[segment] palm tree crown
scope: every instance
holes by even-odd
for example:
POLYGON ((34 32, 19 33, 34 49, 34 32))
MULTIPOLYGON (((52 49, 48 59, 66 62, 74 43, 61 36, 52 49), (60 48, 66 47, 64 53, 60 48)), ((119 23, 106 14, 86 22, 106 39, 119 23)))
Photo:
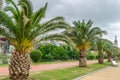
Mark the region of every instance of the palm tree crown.
MULTIPOLYGON (((22 53, 26 51, 27 50, 31 49, 34 45, 35 39, 39 36, 51 31, 60 28, 58 29, 63 28, 68 28, 68 24, 66 24, 63 17, 57 17, 48 21, 44 22, 45 23, 40 23, 43 18, 44 18, 47 7, 47 2, 44 7, 40 8, 38 11, 34 12, 33 11, 33 7, 30 0, 19 0, 18 4, 19 6, 19 7, 12 1, 14 0, 7 0, 7 4, 8 4, 3 11, 0 11, 0 24, 5 27, 0 27, 0 34, 1 34, 7 38, 16 49, 18 51, 22 53), (12 16, 10 16, 5 12, 3 12, 6 11, 8 11, 12 13, 12 16), (8 5, 11 4, 12 6, 8 5)), ((40 37, 38 41, 43 40, 45 40, 41 38, 40 37)), ((52 35, 51 38, 53 37, 52 35)), ((54 36, 55 38, 55 35, 54 36)))
POLYGON ((90 19, 86 24, 84 20, 81 22, 78 20, 79 21, 75 21, 73 22, 74 26, 70 28, 72 29, 68 31, 68 30, 63 33, 72 39, 70 40, 72 40, 74 44, 75 42, 75 44, 79 51, 79 66, 82 67, 80 66, 84 67, 87 66, 86 52, 90 47, 91 44, 95 42, 93 41, 97 40, 95 39, 99 37, 104 33, 106 32, 104 31, 103 31, 98 27, 92 27, 92 23, 93 23, 90 19))
POLYGON ((33 8, 30 0, 18 0, 18 5, 12 0, 6 0, 7 2, 7 6, 4 8, 5 9, 0 11, 0 23, 1 25, 0 30, 0 34, 4 36, 5 38, 9 40, 11 44, 15 47, 15 49, 17 50, 13 51, 11 61, 10 59, 9 72, 9 76, 10 80, 28 80, 29 78, 30 63, 29 54, 26 53, 30 53, 33 48, 35 43, 41 41, 51 39, 61 40, 60 39, 67 42, 67 40, 65 36, 59 34, 55 34, 43 36, 45 34, 57 29, 68 29, 69 27, 69 26, 65 21, 63 17, 57 17, 43 23, 41 23, 41 20, 44 18, 46 11, 48 3, 44 4, 46 5, 44 6, 37 11, 33 12, 33 8), (8 15, 6 11, 12 12, 10 13, 13 15, 8 15), (44 37, 41 37, 42 36, 44 37))
POLYGON ((103 31, 98 27, 92 27, 93 22, 90 20, 86 23, 85 23, 84 19, 81 23, 78 19, 78 21, 74 21, 73 23, 74 25, 71 29, 71 31, 67 31, 64 33, 68 36, 69 36, 79 49, 88 49, 91 43, 92 42, 96 40, 96 38, 100 37, 103 33, 107 33, 104 31, 103 31))

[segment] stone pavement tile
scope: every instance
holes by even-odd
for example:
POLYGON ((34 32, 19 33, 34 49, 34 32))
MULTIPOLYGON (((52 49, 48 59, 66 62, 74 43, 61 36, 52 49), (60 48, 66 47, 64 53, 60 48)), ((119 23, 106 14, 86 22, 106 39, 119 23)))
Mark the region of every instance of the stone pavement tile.
POLYGON ((117 67, 112 67, 112 66, 99 71, 94 73, 95 74, 92 74, 82 78, 83 79, 78 79, 81 80, 120 80, 120 65, 117 67))

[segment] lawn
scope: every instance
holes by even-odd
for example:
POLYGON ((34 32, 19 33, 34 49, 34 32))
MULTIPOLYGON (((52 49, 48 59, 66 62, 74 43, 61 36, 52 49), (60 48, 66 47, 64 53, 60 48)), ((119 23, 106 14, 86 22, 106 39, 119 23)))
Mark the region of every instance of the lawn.
MULTIPOLYGON (((89 73, 97 70, 108 66, 112 64, 107 62, 106 62, 103 64, 96 64, 98 63, 94 64, 91 64, 84 68, 74 67, 62 69, 53 70, 49 71, 43 71, 39 72, 31 73, 30 78, 33 80, 70 80, 75 79, 75 78, 89 73)), ((9 80, 7 78, 5 79, 0 79, 3 80, 9 80)))

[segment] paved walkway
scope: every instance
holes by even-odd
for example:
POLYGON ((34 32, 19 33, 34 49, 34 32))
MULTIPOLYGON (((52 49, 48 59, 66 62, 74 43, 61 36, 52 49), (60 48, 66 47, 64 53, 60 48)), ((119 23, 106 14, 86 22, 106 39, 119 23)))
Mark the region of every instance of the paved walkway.
MULTIPOLYGON (((36 71, 49 70, 57 69, 66 68, 74 66, 78 66, 78 61, 74 62, 69 62, 57 63, 47 64, 43 64, 31 66, 31 71, 30 69, 31 72, 36 71)), ((0 67, 0 76, 4 75, 8 75, 9 74, 8 67, 0 67)), ((97 63, 97 60, 89 60, 87 63, 89 64, 96 63, 97 63)))
POLYGON ((94 73, 84 77, 81 79, 76 79, 79 80, 120 80, 120 63, 118 67, 112 67, 112 66, 105 68, 102 70, 98 71, 94 73))

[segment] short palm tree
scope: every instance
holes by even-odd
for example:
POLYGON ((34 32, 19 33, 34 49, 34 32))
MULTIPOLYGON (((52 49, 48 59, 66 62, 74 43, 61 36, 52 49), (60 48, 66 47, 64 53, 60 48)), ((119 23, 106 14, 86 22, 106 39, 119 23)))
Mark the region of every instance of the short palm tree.
POLYGON ((41 23, 41 20, 44 18, 47 6, 47 2, 44 7, 41 8, 37 11, 33 12, 33 8, 30 0, 20 0, 18 1, 18 5, 17 6, 13 0, 6 0, 8 5, 6 6, 4 10, 0 11, 0 23, 1 25, 0 30, 0 34, 4 36, 5 38, 9 40, 11 44, 15 47, 15 49, 12 54, 12 56, 9 67, 9 74, 10 80, 28 80, 29 75, 30 65, 29 54, 33 48, 35 43, 39 41, 42 41, 46 39, 57 39, 55 40, 63 39, 63 41, 66 41, 65 37, 59 34, 52 34, 48 36, 40 37, 44 34, 48 33, 51 31, 58 29, 68 29, 68 24, 65 22, 63 17, 57 17, 48 21, 41 23), (10 11, 12 15, 8 15, 6 11, 10 11))
POLYGON ((113 47, 112 51, 113 55, 113 58, 116 59, 117 59, 118 56, 120 52, 120 49, 118 47, 114 46, 113 47))
POLYGON ((105 46, 104 50, 108 56, 107 55, 108 59, 108 62, 111 62, 112 58, 113 50, 113 43, 109 40, 105 39, 104 42, 105 42, 105 46))
POLYGON ((104 49, 106 45, 106 43, 104 39, 99 39, 96 41, 96 45, 98 53, 98 63, 102 64, 104 61, 104 55, 103 52, 104 54, 104 49))
POLYGON ((92 27, 93 22, 90 20, 86 23, 85 23, 84 19, 81 23, 78 19, 78 21, 75 21, 73 22, 74 26, 70 28, 72 29, 68 31, 65 31, 64 34, 65 34, 69 37, 70 37, 73 42, 73 44, 74 42, 76 46, 79 51, 79 66, 82 67, 87 66, 87 63, 86 52, 90 47, 91 44, 94 43, 95 39, 100 36, 104 33, 106 32, 102 30, 98 27, 92 27))

